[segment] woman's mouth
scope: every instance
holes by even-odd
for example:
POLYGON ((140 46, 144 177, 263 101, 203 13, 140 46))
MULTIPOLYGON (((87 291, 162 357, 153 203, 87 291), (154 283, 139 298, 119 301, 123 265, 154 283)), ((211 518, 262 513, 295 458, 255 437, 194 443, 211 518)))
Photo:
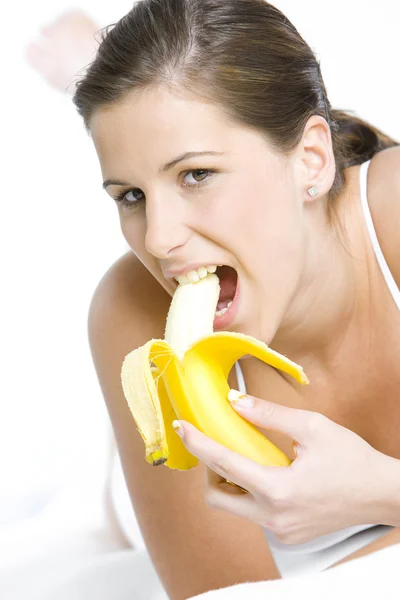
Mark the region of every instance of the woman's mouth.
POLYGON ((240 287, 237 272, 231 267, 227 266, 217 267, 216 275, 218 276, 221 289, 213 324, 214 331, 225 329, 233 321, 238 309, 238 302, 240 294, 240 287))

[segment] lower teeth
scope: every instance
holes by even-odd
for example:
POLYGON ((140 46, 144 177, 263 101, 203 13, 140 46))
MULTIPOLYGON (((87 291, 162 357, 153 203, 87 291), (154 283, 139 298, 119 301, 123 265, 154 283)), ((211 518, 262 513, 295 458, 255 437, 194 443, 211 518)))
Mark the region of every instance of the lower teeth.
POLYGON ((219 317, 220 316, 224 315, 232 304, 233 301, 230 301, 227 306, 219 311, 216 311, 215 316, 219 317))

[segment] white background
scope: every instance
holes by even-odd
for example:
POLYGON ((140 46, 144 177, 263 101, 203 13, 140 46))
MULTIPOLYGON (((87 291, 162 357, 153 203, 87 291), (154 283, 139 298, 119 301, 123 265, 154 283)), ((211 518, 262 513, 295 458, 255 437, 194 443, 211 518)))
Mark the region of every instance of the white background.
MULTIPOLYGON (((101 189, 101 178, 94 150, 69 97, 53 90, 24 62, 24 46, 37 35, 38 30, 70 5, 62 0, 21 0, 2 6, 0 107, 1 111, 1 222, 2 294, 0 323, 2 358, 0 408, 0 525, 10 527, 33 518, 68 481, 99 481, 103 477, 106 463, 108 420, 92 364, 86 336, 87 309, 95 286, 107 268, 128 249, 120 232, 116 208, 101 189)), ((317 54, 332 106, 350 110, 400 140, 400 123, 398 115, 400 83, 398 74, 400 7, 396 0, 375 2, 303 0, 280 0, 273 3, 290 18, 317 54)), ((101 3, 87 0, 78 4, 103 25, 113 22, 130 9, 131 2, 121 0, 101 3)))

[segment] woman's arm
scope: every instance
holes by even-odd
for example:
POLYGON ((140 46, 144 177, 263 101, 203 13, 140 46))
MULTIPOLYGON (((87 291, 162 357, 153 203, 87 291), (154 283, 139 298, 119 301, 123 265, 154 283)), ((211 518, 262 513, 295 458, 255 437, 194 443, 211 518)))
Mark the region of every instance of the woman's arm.
MULTIPOLYGON (((382 151, 374 156, 370 164, 369 183, 370 189, 368 198, 375 229, 382 252, 395 281, 400 290, 400 146, 382 151)), ((382 454, 382 468, 380 473, 382 494, 382 500, 376 508, 376 518, 373 522, 387 524, 400 528, 400 460, 382 454)), ((400 323, 400 313, 398 317, 400 323)))
POLYGON ((381 249, 390 270, 399 288, 400 288, 400 146, 381 151, 373 157, 369 170, 368 185, 368 200, 375 229, 381 249))
MULTIPOLYGON (((394 147, 378 153, 371 162, 370 171, 370 185, 369 202, 375 228, 381 248, 393 276, 400 289, 400 147, 394 147)), ((370 522, 392 524, 395 528, 378 539, 331 566, 336 566, 348 561, 365 556, 388 546, 400 543, 400 461, 388 456, 382 455, 382 467, 381 474, 382 482, 381 489, 383 493, 382 502, 376 505, 376 517, 370 522)))
POLYGON ((205 504, 204 497, 205 469, 203 465, 186 472, 174 471, 163 466, 153 468, 145 461, 144 444, 137 430, 121 388, 120 373, 123 360, 126 354, 150 339, 163 337, 166 316, 171 298, 133 255, 129 254, 121 258, 104 276, 94 294, 89 313, 89 336, 93 359, 115 433, 130 497, 151 558, 171 600, 179 600, 216 588, 242 582, 275 579, 280 577, 261 528, 244 519, 213 509, 205 504))

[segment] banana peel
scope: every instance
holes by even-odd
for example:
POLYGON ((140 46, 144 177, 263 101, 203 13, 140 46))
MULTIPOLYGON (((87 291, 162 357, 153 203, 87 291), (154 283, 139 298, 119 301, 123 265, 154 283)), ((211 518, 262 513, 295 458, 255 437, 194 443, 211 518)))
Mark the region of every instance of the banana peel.
POLYGON ((180 358, 167 341, 154 339, 127 355, 122 366, 121 376, 124 393, 145 445, 147 461, 153 465, 164 464, 172 469, 187 470, 197 465, 197 458, 190 454, 171 426, 174 419, 182 419, 191 423, 206 435, 230 449, 266 466, 288 466, 292 461, 253 425, 240 416, 231 406, 227 398, 230 387, 227 380, 234 363, 244 355, 250 354, 268 364, 289 374, 301 384, 309 383, 302 367, 269 348, 266 344, 250 336, 225 331, 216 332, 199 339, 188 347, 180 358))

